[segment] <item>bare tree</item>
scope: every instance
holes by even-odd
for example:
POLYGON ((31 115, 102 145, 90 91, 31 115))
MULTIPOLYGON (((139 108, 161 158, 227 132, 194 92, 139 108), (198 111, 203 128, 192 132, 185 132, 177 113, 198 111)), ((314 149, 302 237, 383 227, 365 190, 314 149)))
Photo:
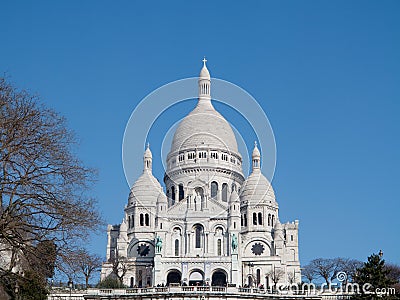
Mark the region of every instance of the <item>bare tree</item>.
POLYGON ((337 270, 338 270, 337 265, 337 261, 334 260, 336 259, 330 259, 318 258, 313 260, 312 260, 309 265, 315 274, 321 277, 325 280, 327 285, 329 285, 332 277, 336 276, 337 270))
POLYGON ((343 284, 347 284, 348 281, 353 281, 356 275, 357 269, 361 267, 363 263, 357 260, 346 258, 335 258, 331 259, 319 258, 311 261, 308 265, 304 267, 302 272, 303 276, 307 278, 310 282, 316 277, 320 277, 324 279, 328 286, 333 280, 335 280, 339 272, 345 272, 346 276, 344 279, 343 284))
POLYGON ((296 277, 295 278, 295 273, 288 273, 288 281, 290 285, 291 283, 291 285, 295 283, 296 277))
POLYGON ((342 258, 340 261, 340 271, 341 271, 346 273, 346 277, 342 284, 346 285, 349 281, 353 283, 355 279, 357 274, 357 270, 362 267, 364 263, 358 260, 354 259, 342 258))
POLYGON ((394 283, 393 287, 394 287, 396 291, 396 295, 400 294, 400 266, 395 264, 388 264, 384 267, 389 271, 388 276, 394 283))
POLYGON ((120 285, 123 285, 123 280, 125 275, 128 270, 128 261, 126 257, 119 256, 117 250, 117 254, 109 260, 112 264, 112 274, 114 274, 118 279, 120 283, 120 285))
POLYGON ((100 270, 102 263, 102 259, 99 255, 90 253, 85 249, 80 249, 74 252, 70 259, 72 265, 74 265, 73 270, 80 275, 85 279, 85 285, 88 289, 89 281, 93 274, 94 273, 100 270))
POLYGON ((390 271, 389 272, 388 277, 393 280, 393 281, 398 282, 400 281, 400 266, 395 264, 389 264, 391 263, 387 264, 386 264, 385 268, 390 271))
POLYGON ((274 284, 274 289, 276 292, 277 288, 277 285, 280 280, 285 274, 285 273, 282 269, 276 268, 272 269, 274 270, 269 271, 266 275, 271 279, 274 284))
POLYGON ((310 265, 307 265, 302 268, 302 276, 306 278, 309 282, 310 283, 315 279, 316 275, 314 268, 310 265))
POLYGON ((40 242, 50 241, 56 245, 57 255, 57 261, 55 266, 73 250, 79 246, 79 242, 85 239, 90 231, 98 229, 102 222, 93 199, 88 196, 88 190, 95 174, 93 170, 85 167, 73 152, 77 142, 71 131, 67 129, 65 119, 55 112, 39 103, 39 99, 24 91, 20 91, 8 84, 4 78, 0 78, 0 257, 7 257, 6 263, 0 264, 0 282, 14 270, 22 259, 36 255, 35 248, 40 242))

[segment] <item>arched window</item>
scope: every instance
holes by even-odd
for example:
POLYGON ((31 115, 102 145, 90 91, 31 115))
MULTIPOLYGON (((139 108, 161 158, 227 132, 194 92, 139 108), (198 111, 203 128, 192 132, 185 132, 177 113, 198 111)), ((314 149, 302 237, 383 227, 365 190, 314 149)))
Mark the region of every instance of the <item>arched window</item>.
POLYGON ((258 224, 261 225, 262 225, 262 214, 260 211, 258 214, 258 224))
POLYGON ((241 226, 244 226, 243 217, 243 215, 241 215, 241 226))
POLYGON ((128 216, 128 228, 131 228, 131 216, 128 216))
POLYGON ((275 217, 276 216, 272 215, 271 220, 271 226, 274 226, 275 221, 275 217))
POLYGON ((179 256, 179 241, 177 238, 175 241, 175 256, 179 256))
POLYGON ((143 214, 140 214, 140 226, 144 226, 144 218, 143 214))
POLYGON ((211 184, 211 198, 212 198, 216 199, 217 197, 218 187, 218 183, 214 181, 211 184))
POLYGON ((201 248, 202 244, 202 240, 201 242, 203 231, 203 227, 200 225, 196 225, 195 230, 195 247, 197 248, 201 248))
POLYGON ((145 216, 145 225, 147 226, 151 225, 149 223, 149 214, 146 213, 145 216))
POLYGON ((257 213, 253 213, 253 225, 257 225, 257 213))
POLYGON ((271 214, 268 214, 268 226, 271 226, 271 214))
POLYGON ((222 201, 227 202, 228 194, 228 185, 225 183, 223 183, 222 186, 222 201))
POLYGON ((180 202, 183 198, 184 200, 184 191, 183 184, 179 184, 179 200, 180 202))
POLYGON ((131 218, 131 228, 134 228, 135 226, 134 219, 134 215, 132 215, 131 218))
POLYGON ((237 189, 236 184, 234 183, 232 183, 231 188, 231 192, 238 190, 237 189))
POLYGON ((134 277, 130 277, 130 288, 133 288, 134 284, 134 277))
POLYGON ((220 256, 222 255, 222 243, 221 239, 218 239, 217 242, 217 255, 220 256))
POLYGON ((244 226, 247 227, 247 214, 244 214, 244 226))
POLYGON ((256 274, 257 287, 258 286, 259 286, 261 282, 261 273, 260 269, 257 269, 256 274))
POLYGON ((171 196, 172 200, 175 200, 175 186, 172 186, 171 189, 171 196))

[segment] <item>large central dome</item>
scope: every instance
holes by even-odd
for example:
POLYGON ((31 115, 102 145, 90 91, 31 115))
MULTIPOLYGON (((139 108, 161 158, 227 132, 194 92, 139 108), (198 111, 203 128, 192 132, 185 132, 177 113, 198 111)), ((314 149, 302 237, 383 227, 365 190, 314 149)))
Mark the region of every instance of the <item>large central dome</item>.
POLYGON ((194 110, 181 121, 174 135, 170 153, 174 153, 189 149, 204 148, 204 147, 218 149, 228 152, 234 153, 238 153, 237 141, 233 131, 230 125, 224 117, 220 113, 216 111, 211 102, 210 89, 210 85, 211 81, 209 72, 204 62, 203 68, 200 73, 199 82, 199 100, 197 105, 194 110))
POLYGON ((228 152, 238 152, 236 137, 230 125, 222 115, 214 109, 211 103, 207 103, 199 102, 195 109, 181 121, 174 135, 171 147, 171 153, 172 153, 186 149, 202 147, 222 149, 228 152))

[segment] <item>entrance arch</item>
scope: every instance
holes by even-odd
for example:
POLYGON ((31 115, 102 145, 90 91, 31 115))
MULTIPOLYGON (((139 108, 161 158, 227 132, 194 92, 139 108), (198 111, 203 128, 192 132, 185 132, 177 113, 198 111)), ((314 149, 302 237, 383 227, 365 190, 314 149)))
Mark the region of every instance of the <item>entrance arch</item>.
POLYGON ((167 285, 174 284, 180 284, 181 282, 181 272, 180 272, 177 270, 172 270, 168 272, 167 279, 167 285))
POLYGON ((216 270, 212 275, 212 280, 211 285, 214 286, 226 286, 227 282, 227 277, 226 272, 225 272, 221 270, 216 270))
POLYGON ((192 286, 200 286, 204 284, 204 273, 200 270, 194 270, 190 273, 189 280, 189 285, 192 286))

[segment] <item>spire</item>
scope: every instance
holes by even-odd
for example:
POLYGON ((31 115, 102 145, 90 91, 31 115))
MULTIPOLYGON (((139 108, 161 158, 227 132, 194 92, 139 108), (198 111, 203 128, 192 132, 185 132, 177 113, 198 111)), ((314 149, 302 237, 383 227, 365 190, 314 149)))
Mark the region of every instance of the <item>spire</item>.
POLYGON ((260 170, 260 158, 261 160, 260 152, 257 146, 257 142, 255 140, 254 145, 254 147, 252 155, 252 166, 253 172, 256 171, 260 170))
POLYGON ((143 157, 144 163, 144 171, 149 171, 151 174, 152 170, 152 153, 150 149, 150 145, 148 142, 146 149, 144 153, 144 159, 143 157))
POLYGON ((203 62, 203 66, 200 72, 198 84, 199 84, 199 101, 209 101, 211 100, 210 91, 210 87, 211 79, 210 74, 207 68, 206 64, 207 60, 204 56, 203 62))

